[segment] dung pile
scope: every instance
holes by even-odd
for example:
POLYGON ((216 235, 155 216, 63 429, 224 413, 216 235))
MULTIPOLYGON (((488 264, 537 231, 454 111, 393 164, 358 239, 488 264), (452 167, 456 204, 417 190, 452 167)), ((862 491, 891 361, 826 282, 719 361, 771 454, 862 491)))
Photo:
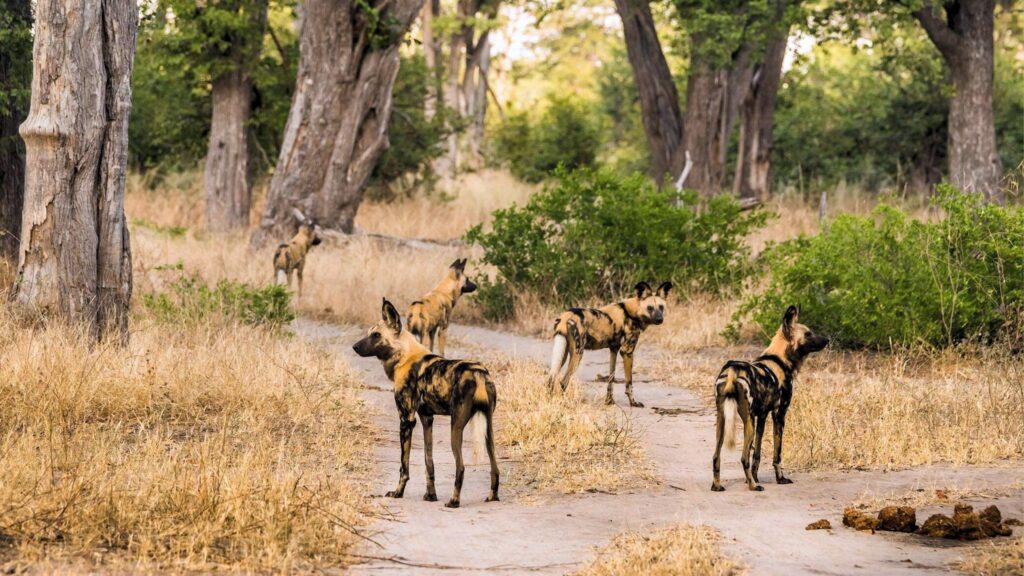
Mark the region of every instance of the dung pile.
POLYGON ((877 530, 913 533, 931 537, 964 540, 974 540, 1004 536, 1009 536, 1013 533, 1011 527, 1021 523, 1014 519, 1003 519, 1000 510, 994 505, 988 507, 978 513, 974 512, 973 507, 963 504, 956 504, 952 518, 943 514, 932 515, 918 528, 916 521, 916 510, 909 506, 889 506, 884 508, 875 516, 850 507, 844 511, 843 524, 856 530, 873 532, 877 530))

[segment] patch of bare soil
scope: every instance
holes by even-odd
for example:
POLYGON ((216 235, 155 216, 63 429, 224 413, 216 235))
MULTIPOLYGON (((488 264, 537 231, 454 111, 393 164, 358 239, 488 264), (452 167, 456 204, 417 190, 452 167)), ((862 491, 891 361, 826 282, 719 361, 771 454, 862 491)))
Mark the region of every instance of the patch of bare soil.
MULTIPOLYGON (((805 474, 788 472, 795 484, 782 486, 767 481, 764 492, 745 491, 738 451, 724 454, 722 476, 725 493, 711 493, 711 458, 714 442, 714 416, 691 391, 662 385, 654 376, 653 360, 666 352, 640 344, 635 360, 635 394, 648 408, 628 409, 621 383, 615 389, 616 406, 607 410, 631 410, 632 422, 642 430, 647 455, 654 462, 660 482, 648 488, 610 494, 597 492, 568 496, 545 493, 539 505, 505 493, 501 502, 484 503, 489 478, 486 465, 468 465, 460 509, 454 510, 418 498, 425 488, 422 443, 415 433, 411 475, 405 499, 385 502, 393 518, 378 522, 375 543, 364 545, 360 552, 365 562, 351 568, 357 574, 417 573, 568 573, 586 567, 596 552, 623 531, 644 532, 682 523, 711 526, 721 534, 723 553, 749 566, 750 574, 910 574, 923 568, 943 571, 964 552, 963 544, 896 532, 876 536, 847 529, 804 530, 808 524, 820 519, 840 524, 843 507, 865 493, 904 493, 922 486, 1002 486, 1019 479, 1020 467, 983 468, 938 466, 888 472, 860 471, 805 474)), ((384 433, 375 452, 378 466, 376 495, 392 489, 398 477, 398 423, 389 384, 377 360, 352 357, 350 363, 367 381, 364 398, 377 412, 373 419, 384 433)), ((550 353, 549 342, 473 327, 452 327, 450 357, 473 356, 459 342, 471 342, 516 358, 545 363, 550 353)), ((319 345, 349 352, 360 331, 299 320, 295 328, 299 336, 319 345)), ((448 418, 437 417, 434 454, 439 495, 443 501, 454 481, 454 462, 444 428, 448 418)), ((602 402, 606 385, 593 380, 607 369, 607 352, 587 353, 578 374, 593 402, 602 402)), ((1007 516, 1024 517, 1024 490, 1016 490, 998 500, 1007 516)), ((499 431, 502 424, 501 389, 495 418, 499 431)), ((771 476, 770 454, 762 464, 761 476, 771 476)), ((516 465, 506 459, 498 459, 503 468, 516 465)), ((918 508, 923 515, 937 511, 918 508)))

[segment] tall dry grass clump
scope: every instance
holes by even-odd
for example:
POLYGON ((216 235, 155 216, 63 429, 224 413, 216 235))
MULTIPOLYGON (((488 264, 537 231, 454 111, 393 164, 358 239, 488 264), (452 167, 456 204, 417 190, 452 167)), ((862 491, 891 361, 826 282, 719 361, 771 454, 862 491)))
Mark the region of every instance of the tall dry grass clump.
POLYGON ((296 341, 246 327, 211 329, 141 324, 137 319, 129 347, 89 346, 86 340, 67 328, 20 329, 5 315, 0 318, 0 489, 0 554, 49 571, 77 564, 87 571, 102 567, 126 570, 232 570, 283 571, 343 564, 370 510, 361 487, 367 466, 371 432, 354 391, 355 376, 339 360, 296 341))
POLYGON ((954 567, 961 572, 973 576, 1024 576, 1024 537, 1017 536, 1007 542, 1001 541, 990 541, 979 544, 965 553, 961 559, 954 563, 954 567))
POLYGON ((630 532, 619 535, 605 548, 599 552, 595 561, 575 574, 591 576, 733 576, 745 572, 740 565, 723 555, 719 546, 719 537, 716 531, 706 526, 678 525, 673 527, 652 532, 630 532))
POLYGON ((641 446, 640 431, 634 428, 626 413, 585 399, 575 382, 563 393, 550 393, 546 384, 546 375, 539 364, 493 357, 485 363, 494 375, 499 392, 499 414, 501 425, 495 437, 515 464, 505 475, 511 486, 528 486, 531 490, 576 493, 591 491, 609 492, 646 485, 655 479, 653 468, 641 446))

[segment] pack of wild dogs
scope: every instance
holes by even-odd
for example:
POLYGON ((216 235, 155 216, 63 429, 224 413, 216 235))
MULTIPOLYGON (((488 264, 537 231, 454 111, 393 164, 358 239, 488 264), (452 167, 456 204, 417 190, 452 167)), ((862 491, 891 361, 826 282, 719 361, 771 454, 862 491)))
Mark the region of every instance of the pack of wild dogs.
MULTIPOLYGON (((490 467, 490 492, 485 501, 498 501, 499 475, 493 440, 493 418, 497 403, 496 387, 486 367, 477 362, 444 358, 446 337, 452 313, 461 295, 476 291, 477 285, 466 275, 466 258, 454 261, 434 289, 409 305, 404 324, 398 309, 384 297, 380 318, 352 348, 360 357, 377 357, 394 386, 394 396, 399 415, 401 458, 398 485, 385 496, 402 498, 408 481, 412 435, 418 418, 423 427, 427 487, 424 500, 437 501, 432 450, 432 426, 435 415, 451 417, 451 444, 456 466, 454 492, 445 507, 458 508, 465 470, 462 447, 465 428, 470 424, 474 440, 486 446, 490 467)), ((779 328, 763 353, 752 361, 728 360, 716 378, 716 441, 712 464, 712 491, 725 491, 720 481, 720 457, 723 444, 734 447, 735 419, 738 414, 743 430, 741 462, 749 490, 763 491, 758 478, 763 434, 768 417, 772 417, 774 434, 773 465, 777 484, 790 484, 781 467, 783 433, 795 378, 806 357, 826 347, 829 340, 799 322, 799 310, 791 305, 783 314, 779 328)), ((622 359, 626 397, 631 407, 644 407, 633 395, 633 357, 641 335, 647 328, 664 323, 671 283, 666 281, 654 289, 646 282, 638 282, 631 297, 597 308, 568 308, 554 322, 552 356, 546 385, 554 392, 565 390, 581 362, 584 351, 608 349, 610 361, 605 402, 612 405, 617 357, 622 359)), ((316 225, 305 220, 289 244, 281 244, 273 256, 276 281, 291 284, 291 275, 296 272, 300 297, 306 254, 321 242, 316 225)))

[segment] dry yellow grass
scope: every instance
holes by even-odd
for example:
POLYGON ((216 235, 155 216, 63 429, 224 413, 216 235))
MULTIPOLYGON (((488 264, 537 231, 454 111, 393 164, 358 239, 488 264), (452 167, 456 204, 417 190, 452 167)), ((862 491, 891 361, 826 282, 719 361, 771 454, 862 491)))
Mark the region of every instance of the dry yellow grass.
POLYGON ((1000 541, 994 540, 978 544, 965 553, 962 558, 955 563, 954 567, 961 572, 974 576, 1024 576, 1024 537, 1016 536, 1008 541, 1000 541))
POLYGON ((719 548, 717 532, 706 526, 680 525, 650 533, 629 532, 619 535, 607 547, 600 551, 594 562, 578 572, 577 575, 602 576, 731 576, 745 572, 742 566, 723 555, 719 548))
POLYGON ((0 557, 44 572, 110 569, 125 571, 194 570, 294 571, 343 564, 371 509, 362 496, 372 432, 354 391, 357 377, 339 360, 295 340, 244 327, 213 329, 152 325, 136 318, 129 347, 93 346, 67 328, 18 328, 7 315, 0 317, 0 470, 0 557))
MULTIPOLYGON (((966 464, 991 464, 1024 458, 1024 360, 985 349, 970 353, 953 350, 932 355, 890 354, 827 351, 811 357, 797 379, 793 402, 786 421, 784 466, 795 469, 843 469, 858 468, 891 469, 939 463, 966 464)), ((670 384, 690 388, 713 407, 713 379, 726 359, 752 359, 758 348, 708 349, 695 354, 667 354, 656 371, 670 384)), ((770 423, 765 434, 765 449, 770 454, 771 430, 770 423)))
POLYGON ((947 504, 969 499, 994 499, 1018 493, 1024 488, 1024 479, 1009 484, 980 488, 940 486, 921 487, 906 492, 902 494, 866 492, 859 496, 850 506, 863 510, 877 511, 886 506, 911 506, 917 508, 938 504, 947 504))

